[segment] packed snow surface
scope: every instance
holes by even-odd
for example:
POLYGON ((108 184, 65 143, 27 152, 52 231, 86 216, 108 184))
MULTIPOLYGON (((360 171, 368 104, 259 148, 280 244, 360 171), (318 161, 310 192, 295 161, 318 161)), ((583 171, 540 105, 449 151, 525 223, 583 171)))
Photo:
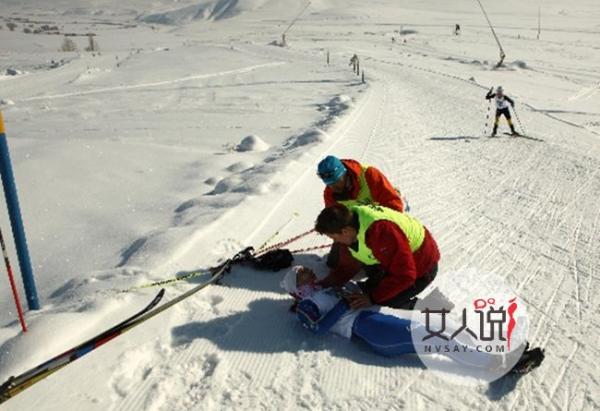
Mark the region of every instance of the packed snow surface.
MULTIPOLYGON (((322 206, 322 184, 315 171, 317 162, 329 153, 379 167, 410 201, 411 212, 426 224, 438 242, 442 256, 437 282, 470 269, 499 275, 528 306, 530 343, 546 349, 547 360, 529 376, 461 388, 424 368, 416 357, 384 358, 335 335, 316 337, 302 328, 288 311, 291 300, 278 286, 282 274, 235 267, 221 285, 213 285, 59 371, 0 406, 4 410, 370 409, 578 409, 600 409, 600 377, 597 371, 600 292, 600 5, 597 0, 483 2, 507 57, 498 68, 499 48, 476 1, 410 1, 314 0, 289 29, 307 2, 292 0, 212 0, 148 1, 2 0, 0 20, 0 100, 42 310, 25 312, 29 331, 21 333, 5 273, 0 280, 0 383, 121 321, 148 303, 159 289, 138 287, 211 267, 246 246, 273 245, 311 229, 322 206), (500 85, 516 101, 514 123, 524 136, 488 138, 494 109, 483 97, 490 88, 500 85), (354 53, 360 58, 360 76, 353 73, 348 62, 354 53)), ((324 276, 324 249, 296 252, 295 262, 312 265, 324 276)), ((202 272, 166 287, 168 300, 208 278, 202 272)), ((6 212, 0 222, 20 291, 22 285, 6 212)), ((327 238, 311 234, 287 246, 293 250, 329 244, 327 238)), ((502 118, 499 131, 509 130, 502 118)))

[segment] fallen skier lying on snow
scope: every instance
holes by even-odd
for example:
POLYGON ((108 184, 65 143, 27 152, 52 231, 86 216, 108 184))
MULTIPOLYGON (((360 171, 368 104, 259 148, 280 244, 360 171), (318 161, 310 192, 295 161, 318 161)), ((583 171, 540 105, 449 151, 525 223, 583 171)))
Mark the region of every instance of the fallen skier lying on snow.
MULTIPOLYGON (((349 339, 360 340, 367 344, 375 353, 386 356, 395 356, 417 352, 412 334, 426 335, 425 326, 421 323, 402 317, 402 310, 394 315, 381 313, 379 305, 355 310, 350 308, 343 296, 345 292, 356 292, 359 287, 350 281, 343 289, 323 288, 317 284, 317 276, 311 269, 303 266, 295 266, 288 271, 281 282, 281 287, 296 299, 295 310, 298 319, 304 326, 318 336, 330 331, 349 339)), ((505 356, 475 350, 468 356, 461 356, 451 352, 439 352, 464 365, 489 369, 497 369, 506 363, 505 356)), ((544 358, 544 351, 539 348, 530 349, 527 344, 520 358, 508 372, 520 374, 526 373, 539 366, 544 358)), ((464 347, 473 347, 474 341, 468 337, 459 344, 464 347)))

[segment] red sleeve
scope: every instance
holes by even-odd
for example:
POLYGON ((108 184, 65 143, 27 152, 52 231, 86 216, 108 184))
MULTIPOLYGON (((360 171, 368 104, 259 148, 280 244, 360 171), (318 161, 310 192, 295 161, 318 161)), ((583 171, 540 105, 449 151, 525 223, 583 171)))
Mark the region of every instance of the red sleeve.
POLYGON ((383 206, 394 209, 403 213, 404 206, 399 194, 386 177, 376 167, 369 167, 365 173, 365 177, 370 189, 373 200, 383 206))
POLYGON ((413 254, 410 248, 408 240, 405 235, 397 225, 389 221, 384 220, 373 223, 366 233, 366 241, 367 245, 373 252, 374 257, 379 260, 382 270, 387 273, 378 285, 376 289, 371 292, 370 296, 373 301, 377 303, 383 302, 414 285, 417 275, 417 271, 413 254))
POLYGON ((334 199, 332 190, 330 188, 326 187, 324 191, 324 198, 325 208, 333 206, 337 204, 337 201, 334 199))

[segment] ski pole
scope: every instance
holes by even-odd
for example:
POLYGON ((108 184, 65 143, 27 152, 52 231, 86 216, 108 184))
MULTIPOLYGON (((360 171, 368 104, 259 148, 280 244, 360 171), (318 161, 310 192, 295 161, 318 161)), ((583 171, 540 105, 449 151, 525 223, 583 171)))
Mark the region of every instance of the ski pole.
POLYGON ((294 212, 286 222, 281 226, 266 240, 257 248, 256 252, 257 254, 262 252, 267 246, 267 244, 277 237, 284 228, 293 221, 293 219, 300 215, 299 214, 298 212, 294 212))
POLYGON ((517 112, 514 106, 512 106, 512 108, 516 118, 519 125, 519 128, 522 130, 523 134, 527 135, 527 133, 522 124, 519 117, 517 112))
POLYGON ((485 122, 483 136, 487 135, 488 124, 489 118, 490 120, 491 104, 491 99, 488 100, 488 105, 487 110, 485 122))
POLYGON ((10 284, 16 307, 18 314, 19 319, 23 332, 27 332, 27 327, 25 322, 23 313, 14 279, 13 272, 9 260, 8 255, 5 244, 1 228, 0 230, 0 245, 2 249, 4 259, 8 275, 10 284))
POLYGON ((310 251, 322 249, 327 248, 331 248, 332 244, 333 243, 328 243, 330 244, 325 244, 317 246, 315 246, 304 248, 292 250, 290 252, 293 254, 310 251))
POLYGON ((314 228, 305 232, 293 237, 289 239, 278 243, 265 248, 259 252, 257 252, 255 256, 258 257, 265 254, 270 251, 277 249, 278 249, 284 246, 292 243, 316 231, 315 230, 314 228))

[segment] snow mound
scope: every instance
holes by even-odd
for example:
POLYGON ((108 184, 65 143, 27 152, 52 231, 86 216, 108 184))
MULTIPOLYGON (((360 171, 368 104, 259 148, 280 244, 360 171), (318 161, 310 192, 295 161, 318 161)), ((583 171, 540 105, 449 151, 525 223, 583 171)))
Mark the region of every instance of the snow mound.
POLYGON ((350 96, 341 94, 335 97, 331 100, 330 104, 338 108, 346 109, 351 105, 352 99, 350 96))
POLYGON ((311 144, 325 141, 327 137, 323 131, 319 129, 310 129, 296 137, 289 147, 291 149, 311 144))
POLYGON ((7 68, 5 72, 6 75, 9 76, 15 76, 25 74, 25 72, 17 69, 11 68, 7 68))
POLYGON ((179 25, 198 20, 216 21, 233 17, 247 11, 255 10, 263 5, 266 0, 247 0, 240 3, 239 0, 204 0, 195 5, 168 11, 139 16, 137 20, 142 22, 169 25, 179 25))
POLYGON ((528 69, 528 66, 526 62, 521 60, 516 60, 511 63, 510 64, 511 67, 514 67, 522 69, 528 69))
POLYGON ((234 172, 240 172, 248 169, 252 167, 254 165, 252 164, 247 162, 241 161, 232 164, 226 168, 227 171, 234 172))
POLYGON ((211 185, 215 185, 219 179, 218 177, 210 177, 205 180, 204 179, 204 184, 211 185))
POLYGON ((16 104, 11 100, 10 99, 6 99, 0 98, 0 106, 7 106, 16 104))
POLYGON ((271 147, 259 137, 255 135, 250 135, 243 138, 239 144, 235 147, 235 151, 241 152, 256 151, 266 151, 271 147))
POLYGON ((226 192, 233 191, 233 189, 239 186, 244 181, 238 176, 232 176, 223 179, 218 182, 213 190, 210 194, 222 194, 226 192))

